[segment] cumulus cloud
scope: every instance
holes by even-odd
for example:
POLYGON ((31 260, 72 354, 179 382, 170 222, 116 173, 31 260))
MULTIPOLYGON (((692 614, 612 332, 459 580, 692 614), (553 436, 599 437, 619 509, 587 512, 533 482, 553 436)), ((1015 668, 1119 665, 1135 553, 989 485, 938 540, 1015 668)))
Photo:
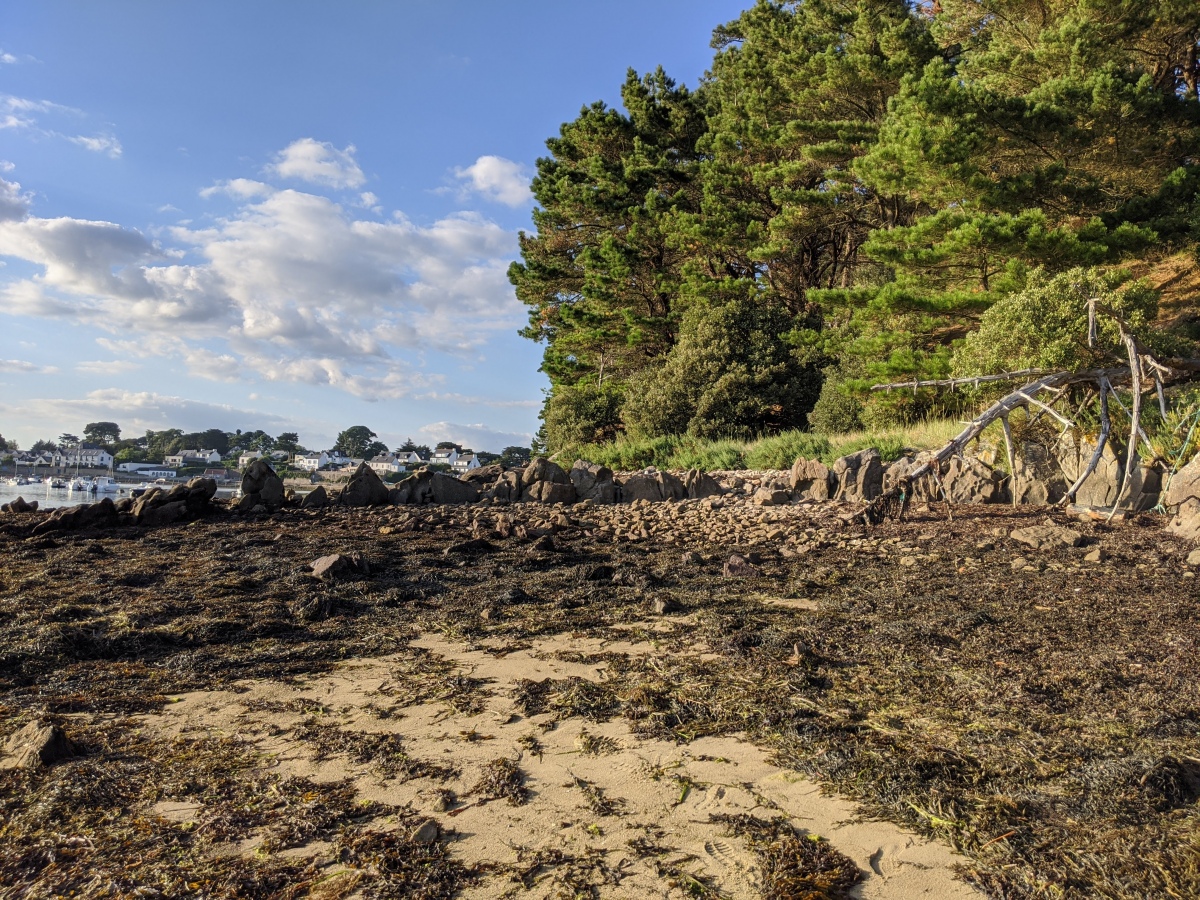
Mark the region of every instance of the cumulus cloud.
MULTIPOLYGON (((518 327, 522 314, 505 274, 517 250, 516 236, 475 213, 458 213, 422 226, 397 213, 386 221, 366 220, 329 197, 246 179, 221 181, 201 193, 222 193, 236 200, 233 213, 198 226, 183 222, 160 235, 165 247, 137 231, 109 222, 35 216, 19 184, 0 179, 0 256, 11 256, 39 267, 37 275, 0 282, 0 312, 90 324, 111 331, 115 322, 135 322, 136 339, 103 338, 100 344, 129 362, 158 356, 183 363, 191 374, 218 381, 254 379, 330 386, 365 399, 396 399, 440 390, 443 378, 420 371, 427 349, 472 358, 493 334, 518 327)), ((361 194, 359 202, 378 201, 374 194, 361 194)))
POLYGON ((79 361, 74 367, 76 371, 86 374, 103 376, 108 375, 123 374, 140 369, 141 365, 129 360, 93 360, 91 361, 79 361))
POLYGON ((0 64, 15 64, 20 61, 17 56, 6 51, 0 50, 0 64))
POLYGON ((478 194, 489 200, 514 207, 530 206, 532 199, 530 191, 530 175, 525 167, 513 161, 498 156, 486 155, 479 157, 472 166, 455 168, 454 173, 468 190, 478 194))
POLYGON ((267 170, 281 178, 296 179, 314 184, 338 188, 356 188, 365 183, 365 177, 354 158, 356 149, 353 144, 340 151, 330 143, 317 141, 311 138, 303 138, 295 141, 278 154, 273 164, 267 170))
POLYGON ((118 158, 122 155, 123 149, 118 139, 111 135, 87 136, 80 135, 68 138, 69 141, 92 152, 105 153, 111 158, 118 158))
POLYGON ((484 424, 460 424, 448 422, 435 422, 423 426, 418 430, 424 439, 432 444, 442 441, 450 441, 477 451, 500 452, 507 446, 530 446, 533 434, 507 432, 495 430, 484 424))

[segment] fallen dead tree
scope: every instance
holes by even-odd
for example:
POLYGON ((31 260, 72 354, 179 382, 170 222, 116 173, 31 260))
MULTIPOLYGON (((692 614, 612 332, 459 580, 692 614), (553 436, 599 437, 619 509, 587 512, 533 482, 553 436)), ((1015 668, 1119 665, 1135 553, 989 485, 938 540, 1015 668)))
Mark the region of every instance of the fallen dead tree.
POLYGON ((1080 413, 1096 407, 1101 427, 1090 460, 1059 502, 1061 506, 1074 503, 1077 493, 1099 463, 1113 433, 1112 406, 1116 406, 1129 421, 1131 435, 1122 478, 1108 519, 1114 516, 1132 479, 1139 441, 1154 455, 1158 455, 1142 426, 1143 399, 1147 393, 1154 391, 1164 420, 1167 416, 1165 386, 1200 378, 1200 359, 1172 359, 1160 361, 1138 340, 1124 319, 1114 310, 1093 300, 1088 302, 1088 347, 1099 355, 1113 357, 1114 365, 1075 371, 1051 371, 1028 369, 992 375, 874 385, 871 391, 930 388, 951 388, 1033 378, 1021 387, 1001 397, 968 423, 964 429, 900 482, 874 500, 862 514, 869 525, 902 514, 915 483, 924 477, 940 481, 941 468, 953 457, 962 455, 965 448, 997 420, 1003 428, 1009 471, 1015 473, 1015 450, 1009 417, 1016 409, 1024 409, 1032 420, 1047 415, 1059 423, 1064 431, 1080 428, 1080 413), (1118 326, 1127 358, 1118 362, 1114 354, 1102 354, 1097 345, 1097 317, 1107 316, 1118 326), (1129 407, 1124 404, 1116 389, 1127 386, 1132 397, 1129 407))

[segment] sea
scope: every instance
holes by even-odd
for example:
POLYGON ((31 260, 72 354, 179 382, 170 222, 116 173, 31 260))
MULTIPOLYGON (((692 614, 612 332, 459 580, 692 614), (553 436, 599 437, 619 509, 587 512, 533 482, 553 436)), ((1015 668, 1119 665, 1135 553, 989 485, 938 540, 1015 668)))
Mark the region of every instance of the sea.
MULTIPOLYGON (((95 502, 97 495, 82 492, 51 488, 43 484, 33 483, 25 485, 11 485, 0 481, 0 504, 9 502, 21 496, 28 502, 38 501, 40 509, 74 506, 95 502)), ((103 496, 110 496, 115 500, 129 493, 110 494, 103 496)))

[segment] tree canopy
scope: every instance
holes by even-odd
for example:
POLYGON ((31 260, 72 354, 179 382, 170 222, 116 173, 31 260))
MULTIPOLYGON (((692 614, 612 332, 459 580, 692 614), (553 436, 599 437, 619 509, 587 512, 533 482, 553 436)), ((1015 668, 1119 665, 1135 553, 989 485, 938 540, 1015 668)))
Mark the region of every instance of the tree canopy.
POLYGON ((878 381, 946 377, 965 364, 1002 364, 960 348, 996 304, 1050 286, 1062 272, 1098 284, 1129 259, 1195 249, 1200 240, 1200 8, 1183 0, 1146 4, 1059 0, 946 0, 933 4, 891 0, 761 0, 734 20, 714 28, 712 66, 694 90, 678 84, 661 70, 625 77, 621 110, 592 103, 550 140, 534 181, 536 232, 521 235, 521 259, 508 273, 530 316, 524 335, 545 344, 542 369, 550 379, 541 438, 552 450, 623 433, 759 434, 816 421, 828 428, 911 419, 928 413, 931 396, 870 396, 864 389, 878 381))

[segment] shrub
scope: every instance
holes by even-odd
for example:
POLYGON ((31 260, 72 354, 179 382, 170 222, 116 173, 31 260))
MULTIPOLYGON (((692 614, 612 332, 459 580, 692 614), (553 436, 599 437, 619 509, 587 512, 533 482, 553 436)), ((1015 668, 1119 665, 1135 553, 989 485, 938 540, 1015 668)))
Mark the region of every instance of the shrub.
POLYGON ((828 457, 831 447, 830 442, 826 437, 808 432, 791 431, 761 439, 746 447, 745 462, 748 469, 789 469, 798 457, 809 459, 822 459, 828 457))

